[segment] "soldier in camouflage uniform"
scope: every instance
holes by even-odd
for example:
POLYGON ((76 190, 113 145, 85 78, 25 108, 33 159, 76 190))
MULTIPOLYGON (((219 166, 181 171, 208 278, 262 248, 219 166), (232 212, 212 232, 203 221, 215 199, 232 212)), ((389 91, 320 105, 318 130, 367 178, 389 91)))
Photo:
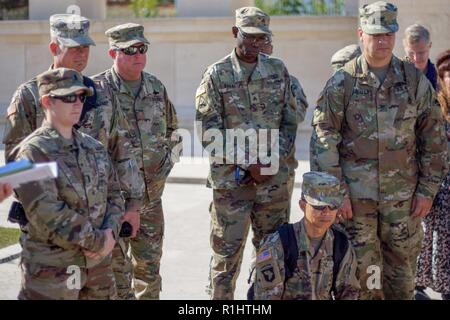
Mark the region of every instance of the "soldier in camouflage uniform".
POLYGON ((248 161, 226 161, 224 156, 220 156, 220 150, 209 155, 211 165, 207 186, 213 188, 213 201, 210 207, 211 217, 211 244, 213 251, 210 269, 210 293, 212 299, 233 299, 236 280, 238 276, 243 255, 243 251, 250 224, 253 230, 253 245, 257 248, 264 235, 275 231, 278 225, 288 221, 288 174, 287 158, 294 145, 298 121, 295 99, 291 99, 290 78, 286 68, 281 60, 259 53, 262 46, 270 42, 269 16, 256 7, 246 7, 236 10, 236 24, 231 31, 238 42, 231 54, 209 67, 204 74, 196 95, 196 118, 202 125, 202 144, 207 149, 210 142, 205 137, 210 133, 217 132, 221 135, 215 137, 219 141, 232 146, 233 151, 243 150, 248 161), (278 171, 268 174, 264 173, 264 166, 245 143, 234 143, 234 139, 225 139, 226 135, 240 130, 245 131, 251 129, 258 133, 262 128, 278 132, 279 151, 271 146, 266 148, 277 154, 279 165, 278 171))
MULTIPOLYGON (((305 118, 308 106, 307 98, 301 85, 298 79, 294 76, 290 75, 291 87, 291 98, 295 98, 295 102, 299 124, 303 122, 305 118)), ((295 170, 298 166, 298 162, 295 156, 295 143, 294 143, 287 157, 287 162, 289 173, 288 184, 289 200, 289 204, 288 213, 290 216, 290 208, 291 200, 295 182, 295 170)), ((272 56, 273 50, 272 41, 261 48, 261 52, 272 56)))
POLYGON ((94 91, 84 85, 82 75, 73 69, 57 68, 45 72, 37 77, 37 83, 42 106, 45 110, 46 118, 41 127, 36 130, 10 152, 11 160, 27 159, 34 163, 56 161, 58 168, 58 178, 24 184, 15 190, 24 208, 28 224, 24 225, 21 240, 22 250, 22 284, 18 299, 116 299, 115 280, 111 265, 112 251, 118 237, 124 205, 117 176, 104 146, 93 138, 78 131, 72 127, 78 122, 82 109, 82 103, 87 95, 92 95, 94 91))
POLYGON ((325 171, 339 178, 346 194, 340 214, 347 220, 346 227, 356 252, 358 260, 358 274, 363 292, 362 298, 413 299, 416 260, 420 250, 422 237, 421 218, 428 214, 434 197, 446 172, 446 143, 442 116, 436 100, 434 91, 425 76, 411 64, 403 61, 392 55, 398 25, 396 21, 397 9, 394 5, 382 1, 361 7, 359 35, 364 49, 361 56, 349 62, 341 69, 337 71, 327 83, 319 99, 312 122, 314 130, 311 141, 312 155, 311 164, 312 170, 325 171))
POLYGON ((268 236, 262 243, 257 256, 253 282, 254 286, 254 298, 258 300, 332 300, 345 300, 358 299, 360 288, 359 282, 356 276, 357 261, 354 251, 346 237, 342 238, 346 243, 335 279, 333 279, 334 269, 334 248, 336 239, 331 229, 336 217, 338 209, 342 204, 343 198, 340 188, 340 181, 332 175, 322 172, 308 172, 303 175, 302 194, 300 206, 305 215, 299 222, 293 224, 294 234, 298 252, 296 268, 291 276, 287 279, 283 244, 278 231, 268 236))
POLYGON ((361 55, 361 50, 358 44, 353 44, 345 47, 341 49, 334 53, 331 59, 331 65, 334 71, 338 71, 337 70, 342 68, 346 63, 361 55))
MULTIPOLYGON (((122 219, 130 222, 136 230, 139 225, 137 210, 140 206, 142 195, 143 181, 139 174, 136 161, 130 153, 130 142, 126 137, 118 110, 114 111, 109 108, 102 88, 97 86, 90 78, 83 76, 83 83, 94 90, 94 94, 85 100, 80 122, 75 126, 98 140, 107 147, 115 169, 118 174, 123 196, 126 201, 126 213, 122 219), (116 114, 115 119, 111 117, 116 114)), ((90 25, 89 19, 75 15, 67 14, 55 14, 50 17, 50 26, 51 40, 49 47, 53 57, 53 64, 50 69, 61 67, 71 68, 79 72, 83 71, 87 64, 90 46, 95 44, 88 34, 90 25)), ((12 149, 28 135, 41 126, 44 119, 44 112, 40 104, 37 83, 38 79, 34 78, 19 86, 13 97, 7 112, 6 124, 4 137, 5 149, 5 158, 9 157, 12 149)), ((132 280, 132 265, 131 260, 127 253, 129 240, 120 238, 113 253, 113 265, 117 280, 119 299, 133 299, 132 280)))
POLYGON ((162 254, 164 227, 164 219, 161 199, 166 180, 174 164, 172 149, 179 142, 174 132, 177 128, 177 119, 174 107, 170 101, 165 87, 156 77, 149 73, 143 71, 146 64, 146 53, 149 42, 145 37, 143 25, 128 23, 111 28, 105 32, 110 44, 109 54, 114 60, 113 67, 93 77, 106 94, 108 102, 112 109, 120 110, 123 119, 127 124, 127 135, 130 139, 132 146, 131 150, 137 161, 140 172, 145 182, 144 202, 140 212, 140 228, 136 237, 131 243, 131 249, 134 265, 136 296, 140 299, 159 299, 159 294, 161 290, 160 261, 162 254))

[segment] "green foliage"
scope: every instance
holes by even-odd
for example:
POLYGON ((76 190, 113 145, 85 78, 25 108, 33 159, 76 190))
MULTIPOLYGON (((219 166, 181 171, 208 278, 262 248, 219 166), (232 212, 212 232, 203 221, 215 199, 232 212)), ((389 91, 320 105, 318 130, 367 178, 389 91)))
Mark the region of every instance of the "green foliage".
POLYGON ((343 15, 345 0, 276 0, 256 0, 255 5, 270 15, 343 15))
POLYGON ((7 228, 0 227, 0 248, 3 248, 14 244, 18 242, 20 235, 20 231, 19 229, 7 228))
POLYGON ((130 5, 136 17, 154 17, 158 15, 158 11, 160 1, 158 0, 132 0, 130 5))

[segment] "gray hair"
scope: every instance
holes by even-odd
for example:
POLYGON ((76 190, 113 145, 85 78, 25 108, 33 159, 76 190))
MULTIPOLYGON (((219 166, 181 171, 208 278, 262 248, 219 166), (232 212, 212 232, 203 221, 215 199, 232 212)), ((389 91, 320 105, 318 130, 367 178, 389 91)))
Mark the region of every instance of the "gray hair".
POLYGON ((430 41, 430 34, 428 30, 423 26, 419 24, 414 24, 410 26, 405 30, 405 41, 409 44, 415 44, 423 40, 427 43, 431 42, 430 41))

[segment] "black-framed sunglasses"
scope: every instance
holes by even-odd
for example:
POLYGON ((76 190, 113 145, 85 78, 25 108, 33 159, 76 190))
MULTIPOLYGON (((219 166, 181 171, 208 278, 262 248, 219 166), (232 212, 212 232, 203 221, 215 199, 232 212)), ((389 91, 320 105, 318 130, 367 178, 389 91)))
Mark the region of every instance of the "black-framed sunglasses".
POLYGON ((270 36, 266 35, 265 35, 262 37, 256 37, 252 35, 245 33, 240 28, 238 33, 243 40, 250 42, 253 44, 264 45, 270 44, 272 40, 270 36))
POLYGON ((311 205, 310 203, 310 206, 314 209, 319 211, 323 211, 328 208, 331 211, 337 210, 338 208, 339 207, 333 206, 329 206, 325 205, 319 206, 321 205, 311 205))
POLYGON ((148 45, 147 45, 143 44, 145 45, 135 46, 131 46, 126 48, 120 49, 117 50, 122 51, 125 55, 129 55, 131 56, 137 54, 138 52, 141 54, 145 54, 148 50, 148 45))
POLYGON ((71 94, 71 95, 64 96, 60 96, 50 95, 50 97, 60 100, 65 103, 75 103, 77 100, 78 98, 83 104, 86 100, 86 94, 78 94, 80 95, 75 94, 71 94))

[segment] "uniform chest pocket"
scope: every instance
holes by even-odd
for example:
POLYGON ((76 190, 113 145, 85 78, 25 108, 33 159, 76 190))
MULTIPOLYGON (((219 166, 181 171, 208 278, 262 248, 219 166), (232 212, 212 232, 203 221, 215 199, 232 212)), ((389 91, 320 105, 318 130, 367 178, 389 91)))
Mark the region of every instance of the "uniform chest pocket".
POLYGON ((248 97, 248 91, 243 87, 236 87, 234 88, 227 88, 221 90, 223 103, 224 103, 224 114, 226 123, 228 128, 233 128, 237 126, 241 123, 243 118, 247 118, 249 110, 248 109, 249 104, 248 97))
POLYGON ((139 125, 140 128, 147 132, 157 133, 165 130, 166 126, 165 107, 164 100, 162 94, 147 95, 136 107, 136 114, 139 125))
POLYGON ((371 124, 376 123, 376 107, 375 109, 372 93, 370 90, 356 88, 353 92, 345 111, 345 117, 347 126, 356 134, 361 134, 365 132, 370 128, 371 124))
POLYGON ((394 103, 398 106, 398 110, 395 116, 394 127, 398 130, 402 132, 413 132, 415 128, 415 124, 418 116, 418 112, 417 107, 411 101, 409 93, 406 85, 400 85, 402 86, 393 87, 391 94, 394 98, 394 103))
POLYGON ((64 155, 59 155, 56 159, 58 167, 58 176, 55 181, 57 186, 58 194, 59 199, 67 203, 69 207, 74 208, 78 208, 83 206, 84 204, 83 200, 85 197, 83 182, 81 172, 75 160, 64 159, 64 155))
POLYGON ((86 188, 91 190, 91 192, 97 193, 103 193, 107 191, 108 183, 108 160, 105 156, 104 151, 97 151, 89 153, 88 158, 88 163, 92 169, 90 173, 88 173, 89 177, 89 181, 86 181, 86 188))

